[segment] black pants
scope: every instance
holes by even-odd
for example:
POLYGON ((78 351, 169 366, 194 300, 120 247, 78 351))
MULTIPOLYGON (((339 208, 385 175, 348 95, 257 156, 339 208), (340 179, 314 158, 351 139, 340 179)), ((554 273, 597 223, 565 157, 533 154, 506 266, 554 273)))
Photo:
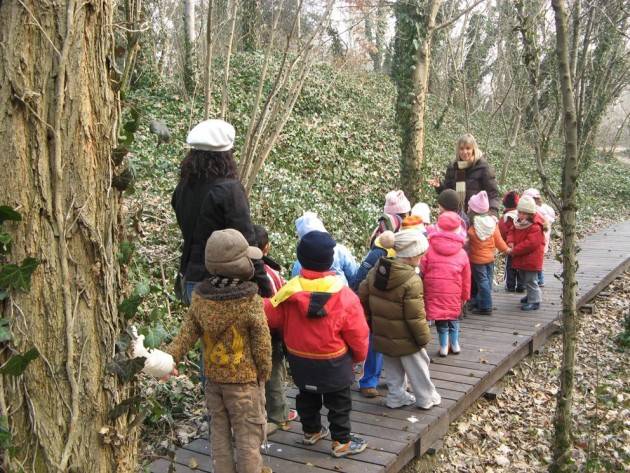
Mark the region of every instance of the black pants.
POLYGON ((519 277, 519 273, 518 270, 512 268, 512 257, 508 256, 506 259, 505 275, 506 283, 506 288, 509 290, 523 290, 524 287, 523 282, 519 277))
POLYGON ((351 391, 349 386, 339 391, 321 394, 309 392, 301 390, 296 398, 296 406, 300 419, 304 433, 310 434, 320 432, 322 427, 320 410, 323 404, 328 410, 328 419, 330 426, 331 438, 342 443, 347 443, 350 439, 351 426, 350 417, 350 413, 352 409, 351 391))

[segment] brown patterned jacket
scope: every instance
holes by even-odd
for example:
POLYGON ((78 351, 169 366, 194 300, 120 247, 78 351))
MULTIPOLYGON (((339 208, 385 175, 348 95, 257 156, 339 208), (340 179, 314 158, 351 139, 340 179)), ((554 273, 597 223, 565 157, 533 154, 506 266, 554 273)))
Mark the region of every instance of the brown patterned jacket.
POLYGON ((257 295, 258 289, 256 283, 244 282, 238 286, 221 288, 213 287, 207 280, 198 284, 193 291, 192 302, 178 335, 165 349, 177 361, 187 354, 198 338, 202 338, 205 376, 212 382, 242 384, 269 379, 271 371, 271 339, 264 312, 262 299, 257 295))

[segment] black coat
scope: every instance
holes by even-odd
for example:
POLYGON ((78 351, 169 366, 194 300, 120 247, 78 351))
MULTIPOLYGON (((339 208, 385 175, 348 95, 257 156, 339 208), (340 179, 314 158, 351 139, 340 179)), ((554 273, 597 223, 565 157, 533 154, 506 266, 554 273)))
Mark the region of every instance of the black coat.
MULTIPOLYGON (((465 174, 466 188, 466 196, 464 209, 468 211, 468 201, 471 196, 483 190, 485 190, 488 195, 490 209, 498 213, 500 206, 499 192, 494 169, 485 159, 481 158, 474 163, 471 167, 464 170, 465 174)), ((437 189, 438 193, 445 189, 456 189, 456 184, 457 162, 452 162, 447 168, 445 177, 442 183, 437 189)))
MULTIPOLYGON (((237 179, 218 178, 208 182, 199 182, 192 185, 188 185, 181 182, 177 185, 172 197, 172 203, 183 238, 182 255, 180 261, 180 272, 188 282, 201 281, 208 277, 208 273, 205 268, 205 246, 208 238, 214 231, 230 228, 236 229, 242 233, 251 246, 257 246, 255 235, 251 219, 248 201, 243 187, 237 179)), ((254 279, 258 285, 260 295, 264 297, 271 297, 271 287, 265 272, 262 260, 254 260, 255 274, 254 279)))

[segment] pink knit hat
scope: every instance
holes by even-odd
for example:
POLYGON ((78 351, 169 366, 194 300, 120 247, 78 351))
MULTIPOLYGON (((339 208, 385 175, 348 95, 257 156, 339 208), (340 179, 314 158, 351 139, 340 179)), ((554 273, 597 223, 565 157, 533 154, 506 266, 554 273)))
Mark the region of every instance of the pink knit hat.
POLYGON ((469 210, 470 210, 477 214, 486 214, 489 210, 489 202, 488 197, 486 191, 482 191, 476 194, 469 198, 468 206, 469 210))
POLYGON ((534 199, 538 199, 542 197, 539 190, 534 188, 529 188, 523 192, 522 197, 528 196, 534 199))
POLYGON ((391 191, 386 195, 386 199, 384 208, 384 212, 391 215, 408 213, 412 209, 409 201, 402 190, 397 190, 395 191, 391 191))
POLYGON ((461 224, 461 220, 459 216, 454 212, 448 211, 442 213, 438 218, 437 222, 437 226, 440 230, 448 232, 457 232, 461 224))

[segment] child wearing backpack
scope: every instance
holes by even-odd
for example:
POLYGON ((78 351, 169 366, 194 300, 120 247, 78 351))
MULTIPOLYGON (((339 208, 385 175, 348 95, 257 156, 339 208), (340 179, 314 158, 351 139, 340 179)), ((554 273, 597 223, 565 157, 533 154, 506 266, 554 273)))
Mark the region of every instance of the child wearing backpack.
POLYGON ((486 191, 482 191, 469 198, 469 218, 471 225, 468 230, 469 244, 469 256, 473 278, 477 290, 475 296, 473 313, 480 315, 491 315, 493 310, 492 301, 492 293, 494 277, 494 271, 495 251, 497 250, 508 255, 511 251, 501 236, 499 228, 495 217, 489 215, 489 201, 486 191))
POLYGON ((538 212, 534 199, 528 196, 522 196, 517 206, 518 218, 508 236, 508 244, 512 249, 512 268, 517 269, 526 287, 527 295, 521 299, 521 311, 531 311, 539 309, 542 296, 538 281, 538 273, 542 270, 544 257, 545 241, 544 233, 547 224, 543 218, 538 212))
POLYGON ((297 256, 301 266, 300 274, 292 279, 272 298, 265 301, 265 309, 270 329, 281 329, 293 380, 299 391, 295 401, 304 434, 302 442, 307 445, 313 445, 328 435, 329 429, 322 426, 320 412, 323 404, 327 409, 332 441, 332 456, 339 457, 361 453, 365 449, 368 442, 351 434, 350 415, 352 404, 350 388, 355 379, 354 363, 363 363, 367 355, 369 331, 359 299, 331 269, 334 257, 336 242, 328 233, 315 230, 302 235, 297 248, 297 256))
MULTIPOLYGON (((286 386, 287 372, 282 337, 275 331, 271 333, 272 339, 272 365, 271 376, 265 387, 267 420, 267 435, 271 435, 279 429, 285 431, 290 429, 290 422, 297 419, 297 412, 288 406, 286 395, 286 386)), ((258 248, 262 251, 264 268, 271 285, 274 296, 286 283, 280 272, 281 268, 269 255, 271 247, 268 233, 265 227, 261 225, 254 225, 254 232, 256 236, 258 248)))
POLYGON ((429 249, 422 259, 421 264, 424 286, 424 294, 427 319, 435 321, 439 339, 439 356, 446 357, 450 349, 453 354, 458 354, 460 350, 459 339, 459 319, 463 305, 470 297, 471 274, 468 256, 463 248, 465 241, 465 237, 461 235, 461 219, 456 213, 448 211, 441 214, 438 219, 435 231, 429 234, 429 249))
POLYGON ((394 248, 396 252, 395 258, 381 258, 374 269, 370 271, 367 279, 362 282, 359 290, 360 298, 372 328, 374 349, 383 354, 388 393, 385 403, 390 409, 415 404, 422 409, 428 409, 441 403, 441 398, 430 379, 429 368, 430 360, 424 348, 430 340, 430 331, 425 316, 422 279, 418 276, 418 268, 421 256, 429 246, 423 234, 415 229, 396 233, 394 248), (406 389, 408 378, 414 394, 408 393, 406 389))
POLYGON ((262 301, 256 283, 250 281, 254 273, 253 259, 260 260, 263 255, 258 248, 250 246, 242 234, 234 228, 212 232, 205 247, 205 267, 211 276, 195 286, 192 295, 192 302, 179 333, 163 352, 156 350, 149 352, 143 347, 142 336, 137 339, 134 346, 134 356, 146 356, 145 370, 167 358, 171 362, 161 363, 160 370, 152 369, 150 373, 158 377, 178 374, 174 362, 184 357, 200 337, 204 348, 204 357, 206 401, 210 417, 210 442, 214 473, 235 473, 234 448, 239 473, 271 473, 271 469, 263 466, 260 448, 264 440, 266 422, 264 384, 271 372, 271 339, 265 318, 262 301))

